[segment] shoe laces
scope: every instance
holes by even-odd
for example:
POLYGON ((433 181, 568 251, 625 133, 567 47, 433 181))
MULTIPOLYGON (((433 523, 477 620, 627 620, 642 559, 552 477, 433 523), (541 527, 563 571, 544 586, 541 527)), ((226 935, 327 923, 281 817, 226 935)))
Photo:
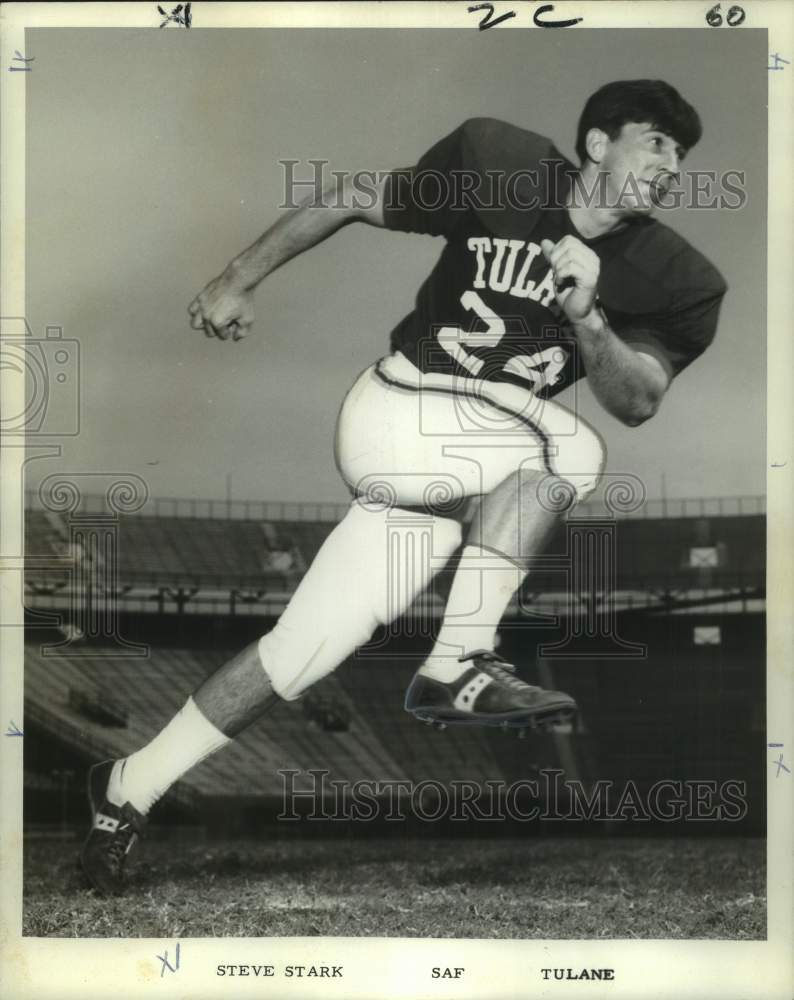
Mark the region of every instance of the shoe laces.
POLYGON ((117 829, 107 850, 107 854, 114 872, 119 872, 123 866, 126 856, 137 838, 142 832, 133 816, 123 812, 120 821, 120 825, 117 829))
POLYGON ((122 868, 126 855, 136 834, 130 829, 116 835, 109 846, 107 852, 113 871, 118 872, 122 868))
POLYGON ((460 658, 460 662, 472 659, 486 662, 481 669, 514 690, 541 690, 526 683, 516 676, 516 667, 492 651, 477 651, 460 658))

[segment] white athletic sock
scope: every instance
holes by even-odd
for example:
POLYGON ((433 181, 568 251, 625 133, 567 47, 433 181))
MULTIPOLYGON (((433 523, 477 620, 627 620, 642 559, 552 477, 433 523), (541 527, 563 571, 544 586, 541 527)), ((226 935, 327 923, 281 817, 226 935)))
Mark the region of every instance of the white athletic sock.
POLYGON ((231 741, 204 716, 191 697, 180 711, 150 743, 124 760, 116 762, 112 771, 107 794, 110 802, 120 807, 128 801, 141 813, 146 814, 171 785, 190 769, 231 741))
POLYGON ((470 667, 470 662, 460 663, 459 658, 479 649, 494 650, 498 625, 513 595, 527 574, 507 558, 477 546, 469 545, 464 548, 461 559, 462 567, 455 575, 446 608, 443 622, 431 654, 420 669, 419 673, 447 683, 453 681, 470 667), (483 569, 466 568, 467 561, 471 567, 476 566, 478 560, 483 569))

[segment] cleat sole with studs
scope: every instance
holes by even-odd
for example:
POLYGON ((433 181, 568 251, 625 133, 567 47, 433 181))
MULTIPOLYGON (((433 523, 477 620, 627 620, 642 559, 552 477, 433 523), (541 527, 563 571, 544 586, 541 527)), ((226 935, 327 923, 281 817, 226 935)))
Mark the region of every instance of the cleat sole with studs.
POLYGON ((516 732, 520 738, 525 738, 528 731, 547 731, 559 726, 568 725, 572 723, 576 715, 576 711, 561 709, 538 715, 529 716, 518 714, 511 718, 491 718, 469 715, 451 715, 441 718, 427 714, 427 711, 415 711, 411 712, 417 720, 426 725, 441 731, 449 727, 460 726, 475 726, 489 728, 497 728, 505 732, 516 732))

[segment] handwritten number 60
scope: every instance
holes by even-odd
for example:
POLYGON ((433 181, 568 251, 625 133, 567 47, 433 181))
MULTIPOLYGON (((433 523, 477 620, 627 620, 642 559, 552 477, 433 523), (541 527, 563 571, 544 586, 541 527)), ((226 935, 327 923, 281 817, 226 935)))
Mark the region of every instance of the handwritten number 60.
MULTIPOLYGON (((742 24, 746 18, 746 14, 743 8, 737 5, 733 5, 728 9, 725 20, 728 26, 733 27, 742 24)), ((706 21, 709 26, 716 27, 722 26, 723 18, 720 12, 721 4, 717 3, 706 13, 706 21)))

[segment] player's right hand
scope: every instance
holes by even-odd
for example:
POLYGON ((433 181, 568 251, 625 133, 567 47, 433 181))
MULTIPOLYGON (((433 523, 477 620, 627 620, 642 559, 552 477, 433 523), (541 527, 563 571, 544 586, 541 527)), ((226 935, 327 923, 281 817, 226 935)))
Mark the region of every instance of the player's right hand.
POLYGON ((236 342, 249 334, 254 320, 253 291, 239 285, 225 272, 207 284, 188 306, 191 327, 196 330, 203 329, 207 337, 216 337, 222 340, 232 339, 236 342))

